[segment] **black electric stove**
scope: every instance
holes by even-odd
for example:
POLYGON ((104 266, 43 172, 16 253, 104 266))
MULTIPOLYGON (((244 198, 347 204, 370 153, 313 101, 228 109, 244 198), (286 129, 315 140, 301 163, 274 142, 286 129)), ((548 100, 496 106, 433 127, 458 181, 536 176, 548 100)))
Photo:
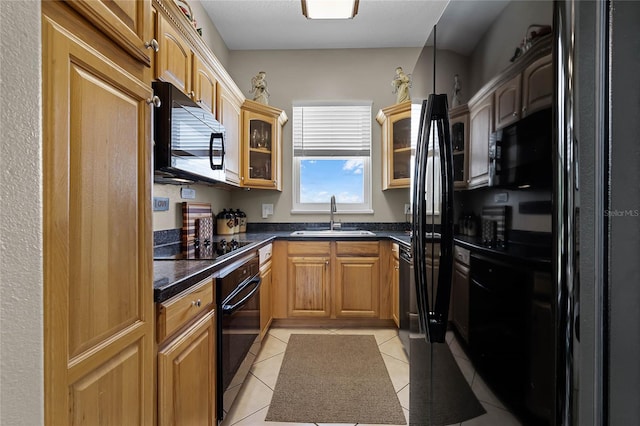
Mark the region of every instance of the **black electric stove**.
POLYGON ((223 239, 216 241, 205 240, 204 242, 200 242, 196 239, 188 249, 177 253, 154 253, 154 260, 213 260, 225 255, 229 254, 241 248, 255 243, 252 241, 238 241, 234 239, 229 240, 223 239))

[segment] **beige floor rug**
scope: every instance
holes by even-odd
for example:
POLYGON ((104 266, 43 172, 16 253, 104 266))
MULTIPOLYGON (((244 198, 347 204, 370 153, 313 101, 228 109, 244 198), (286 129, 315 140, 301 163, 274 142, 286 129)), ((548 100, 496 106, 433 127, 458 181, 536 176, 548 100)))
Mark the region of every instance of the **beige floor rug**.
POLYGON ((265 421, 309 423, 352 423, 405 425, 406 419, 374 337, 370 335, 309 335, 295 334, 290 337, 267 415, 265 421))

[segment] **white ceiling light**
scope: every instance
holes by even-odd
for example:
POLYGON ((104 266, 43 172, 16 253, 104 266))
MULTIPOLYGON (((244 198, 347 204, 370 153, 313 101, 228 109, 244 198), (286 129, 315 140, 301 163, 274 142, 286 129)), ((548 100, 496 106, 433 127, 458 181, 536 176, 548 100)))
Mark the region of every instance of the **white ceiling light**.
POLYGON ((309 19, 352 19, 357 13, 359 0, 302 0, 302 14, 309 19))

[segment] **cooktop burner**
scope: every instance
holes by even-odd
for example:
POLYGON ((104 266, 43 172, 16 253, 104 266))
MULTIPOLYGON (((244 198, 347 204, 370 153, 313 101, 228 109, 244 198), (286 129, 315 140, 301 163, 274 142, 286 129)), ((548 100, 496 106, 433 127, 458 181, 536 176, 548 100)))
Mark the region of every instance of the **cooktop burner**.
POLYGON ((240 248, 255 243, 252 241, 238 241, 234 239, 227 241, 224 239, 217 241, 212 241, 206 240, 202 242, 195 239, 187 251, 183 251, 176 254, 154 255, 154 260, 212 260, 230 253, 240 248))

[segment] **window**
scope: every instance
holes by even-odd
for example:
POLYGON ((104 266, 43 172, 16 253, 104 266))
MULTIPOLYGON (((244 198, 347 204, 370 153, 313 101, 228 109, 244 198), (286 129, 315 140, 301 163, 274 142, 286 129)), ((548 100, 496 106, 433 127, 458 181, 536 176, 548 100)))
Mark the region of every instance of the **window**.
POLYGON ((293 105, 293 200, 292 213, 325 213, 329 211, 331 195, 335 195, 338 213, 373 213, 371 202, 371 173, 370 169, 371 125, 371 103, 327 104, 302 103, 293 105))
MULTIPOLYGON (((432 127, 429 139, 427 166, 426 177, 427 175, 426 190, 426 213, 429 215, 439 215, 441 203, 441 184, 439 151, 439 147, 438 143, 434 143, 434 137, 435 129, 432 127)), ((411 129, 412 135, 411 137, 414 153, 417 142, 421 110, 421 104, 412 104, 411 115, 411 129)))

